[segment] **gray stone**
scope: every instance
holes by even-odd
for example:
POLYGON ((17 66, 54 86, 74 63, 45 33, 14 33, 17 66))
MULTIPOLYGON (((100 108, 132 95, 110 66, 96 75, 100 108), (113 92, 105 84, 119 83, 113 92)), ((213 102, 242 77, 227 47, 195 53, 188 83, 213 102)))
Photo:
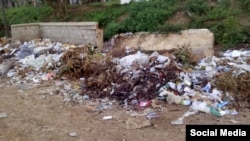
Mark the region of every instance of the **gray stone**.
POLYGON ((134 118, 129 118, 126 122, 126 129, 137 129, 145 127, 151 126, 151 124, 150 120, 148 120, 144 117, 136 117, 134 118))

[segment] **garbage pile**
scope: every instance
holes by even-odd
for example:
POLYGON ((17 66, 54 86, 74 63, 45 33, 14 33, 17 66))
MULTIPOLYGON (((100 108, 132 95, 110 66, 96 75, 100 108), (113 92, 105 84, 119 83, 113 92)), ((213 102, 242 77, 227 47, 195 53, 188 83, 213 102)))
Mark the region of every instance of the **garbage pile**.
POLYGON ((107 98, 116 101, 121 105, 125 107, 134 108, 150 106, 155 99, 165 101, 170 104, 177 104, 189 106, 189 110, 184 117, 193 113, 200 112, 204 112, 218 116, 222 116, 226 114, 235 114, 237 107, 242 100, 249 103, 250 97, 249 91, 250 89, 250 50, 230 50, 223 52, 218 57, 214 56, 200 60, 196 60, 194 55, 185 47, 177 49, 171 52, 160 53, 155 51, 149 53, 138 49, 137 51, 129 52, 124 56, 118 57, 109 52, 101 52, 97 47, 90 44, 86 46, 80 45, 64 44, 57 42, 52 42, 48 39, 40 40, 36 39, 31 41, 22 43, 18 42, 12 43, 8 43, 0 48, 0 76, 10 78, 9 83, 27 89, 26 84, 39 84, 49 80, 54 80, 55 84, 58 88, 56 91, 65 97, 64 101, 67 103, 80 103, 87 99, 107 98))

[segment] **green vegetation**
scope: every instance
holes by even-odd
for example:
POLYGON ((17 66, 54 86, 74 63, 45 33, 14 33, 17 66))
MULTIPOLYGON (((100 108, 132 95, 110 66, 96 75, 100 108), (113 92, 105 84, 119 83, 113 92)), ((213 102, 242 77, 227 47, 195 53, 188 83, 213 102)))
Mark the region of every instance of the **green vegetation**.
POLYGON ((226 0, 223 0, 215 6, 209 6, 209 5, 206 1, 200 0, 188 0, 186 3, 186 10, 187 10, 191 13, 191 17, 192 21, 190 24, 191 29, 192 28, 207 28, 211 30, 214 34, 215 36, 215 43, 218 44, 222 45, 227 48, 229 48, 237 44, 245 42, 248 37, 247 33, 244 31, 244 27, 240 25, 239 21, 236 17, 241 14, 239 10, 235 9, 232 8, 230 1, 226 0))
MULTIPOLYGON (((35 22, 46 21, 47 17, 48 17, 53 13, 53 9, 51 7, 45 6, 36 7, 30 6, 22 6, 24 7, 12 8, 6 9, 5 14, 6 12, 7 23, 9 26, 10 29, 10 25, 14 24, 31 23, 35 22)), ((1 38, 4 34, 4 30, 3 26, 2 15, 0 18, 0 36, 1 38)))
POLYGON ((51 7, 45 6, 37 7, 29 6, 25 6, 27 7, 11 8, 7 9, 6 11, 6 15, 8 22, 9 25, 15 24, 28 23, 34 22, 38 22, 46 20, 47 17, 53 13, 53 9, 51 7))
POLYGON ((250 0, 239 0, 239 2, 241 6, 243 11, 247 13, 248 12, 249 14, 250 10, 250 0))
POLYGON ((215 43, 226 48, 230 48, 240 43, 250 43, 249 25, 244 25, 239 22, 242 15, 249 15, 244 17, 250 17, 249 12, 250 12, 250 0, 242 0, 236 1, 222 0, 218 2, 212 3, 207 0, 152 0, 135 3, 135 2, 123 5, 118 4, 117 0, 110 0, 106 3, 95 3, 87 5, 75 5, 69 6, 61 5, 54 5, 39 7, 20 7, 6 10, 9 25, 13 24, 46 21, 97 21, 102 29, 104 29, 104 39, 107 40, 117 33, 146 31, 149 32, 162 32, 166 33, 173 32, 177 32, 183 29, 190 28, 209 28, 215 35, 215 43), (184 11, 186 18, 190 20, 186 23, 180 23, 170 22, 170 19, 175 16, 176 12, 184 11))

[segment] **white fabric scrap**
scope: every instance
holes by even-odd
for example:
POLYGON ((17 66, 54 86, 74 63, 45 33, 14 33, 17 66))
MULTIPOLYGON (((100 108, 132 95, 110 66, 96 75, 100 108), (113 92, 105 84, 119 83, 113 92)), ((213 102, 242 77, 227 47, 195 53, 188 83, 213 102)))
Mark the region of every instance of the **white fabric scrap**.
POLYGON ((246 64, 238 64, 230 62, 231 63, 227 63, 230 65, 237 68, 243 69, 250 72, 250 65, 246 64))
POLYGON ((119 60, 120 65, 121 65, 126 68, 132 68, 130 67, 134 64, 142 65, 146 65, 149 64, 149 58, 146 54, 142 53, 139 50, 136 54, 130 55, 124 57, 119 60))

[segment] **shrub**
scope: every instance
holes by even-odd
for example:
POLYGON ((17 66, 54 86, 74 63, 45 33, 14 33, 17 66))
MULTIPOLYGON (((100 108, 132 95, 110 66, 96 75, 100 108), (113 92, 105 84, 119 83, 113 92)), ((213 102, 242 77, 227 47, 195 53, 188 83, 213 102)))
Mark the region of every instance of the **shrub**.
POLYGON ((249 13, 250 11, 250 0, 239 0, 239 2, 241 6, 243 11, 247 13, 249 13))
POLYGON ((95 21, 99 23, 100 27, 104 27, 108 25, 110 22, 114 21, 120 16, 126 12, 126 7, 123 7, 115 5, 116 6, 111 6, 105 9, 96 11, 86 14, 85 13, 86 18, 85 20, 91 21, 95 21))
POLYGON ((191 19, 192 18, 190 25, 189 26, 189 27, 194 28, 207 28, 211 30, 214 33, 215 37, 215 44, 217 44, 221 45, 226 48, 229 48, 235 46, 235 45, 246 41, 247 35, 245 31, 244 33, 244 29, 239 23, 237 17, 240 13, 236 10, 231 8, 230 4, 232 4, 227 0, 223 0, 218 3, 215 7, 212 7, 206 4, 206 2, 202 0, 203 1, 200 0, 195 3, 194 0, 188 0, 185 7, 188 11, 192 13, 191 19))
POLYGON ((209 7, 206 1, 202 0, 187 0, 185 5, 185 9, 189 11, 191 14, 201 16, 206 14, 206 13, 209 9, 209 7))
POLYGON ((119 32, 120 27, 119 23, 113 21, 107 25, 104 31, 104 40, 110 39, 111 37, 119 32))
POLYGON ((144 2, 136 3, 132 3, 130 8, 131 10, 130 15, 131 16, 120 24, 122 24, 121 31, 124 32, 128 32, 148 31, 155 31, 157 30, 159 25, 163 25, 165 21, 177 11, 177 6, 174 6, 174 4, 178 1, 173 1, 154 0, 156 1, 144 2))
POLYGON ((219 23, 217 23, 211 26, 211 30, 215 35, 215 40, 216 44, 219 44, 225 47, 225 48, 229 48, 234 46, 240 43, 243 43, 247 37, 247 36, 242 27, 240 27, 236 19, 232 17, 230 17, 219 23))
POLYGON ((39 22, 45 19, 50 15, 52 14, 53 10, 51 7, 45 6, 38 7, 28 6, 22 6, 24 7, 12 8, 6 10, 6 15, 9 25, 15 24, 26 23, 35 22, 39 22))

